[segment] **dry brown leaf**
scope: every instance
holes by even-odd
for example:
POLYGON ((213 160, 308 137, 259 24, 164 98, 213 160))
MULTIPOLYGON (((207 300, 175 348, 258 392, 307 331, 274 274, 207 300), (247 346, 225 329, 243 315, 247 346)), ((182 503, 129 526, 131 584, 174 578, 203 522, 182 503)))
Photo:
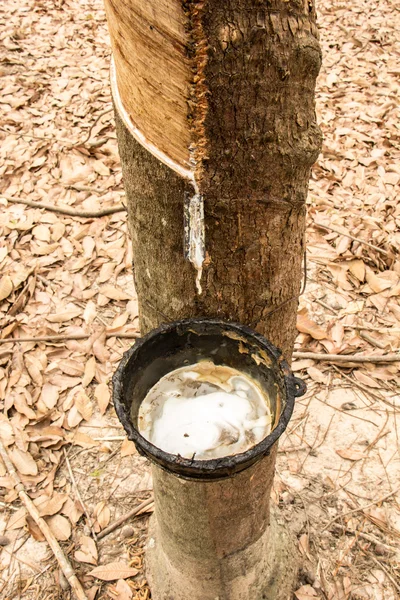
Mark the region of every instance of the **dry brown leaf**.
POLYGON ((88 360, 85 365, 84 374, 82 381, 82 383, 83 387, 87 387, 91 382, 93 379, 95 375, 96 369, 96 360, 94 356, 91 356, 88 360))
POLYGON ((97 161, 92 161, 92 165, 95 171, 100 175, 107 177, 110 175, 110 171, 108 167, 100 160, 95 160, 97 161))
POLYGON ((336 243, 336 250, 338 255, 344 254, 349 248, 352 242, 350 238, 347 236, 339 236, 336 243))
POLYGON ((75 428, 82 421, 82 417, 76 406, 77 405, 73 405, 69 411, 67 417, 67 421, 69 428, 75 428))
POLYGON ((133 595, 133 591, 125 580, 121 579, 119 579, 115 587, 116 594, 115 597, 116 600, 131 600, 133 595))
POLYGON ((348 265, 349 267, 349 271, 361 282, 365 281, 365 273, 366 271, 364 262, 361 260, 351 260, 353 261, 349 261, 348 265))
POLYGON ((70 538, 71 532, 71 527, 70 523, 68 519, 60 515, 56 515, 46 519, 46 520, 52 532, 58 541, 64 541, 70 538))
POLYGON ((56 406, 58 401, 59 395, 59 388, 49 383, 44 383, 41 392, 40 399, 45 405, 50 410, 56 406))
POLYGON ((331 338, 335 344, 337 349, 340 350, 342 346, 345 331, 343 326, 341 322, 340 321, 336 321, 333 326, 330 330, 330 336, 331 338))
POLYGON ((32 229, 32 233, 35 238, 41 241, 46 242, 50 242, 50 230, 48 226, 41 224, 36 226, 32 229))
POLYGON ((66 228, 65 224, 60 222, 56 222, 51 228, 51 237, 53 241, 58 242, 64 235, 66 228))
POLYGON ((97 309, 95 304, 91 299, 86 305, 83 315, 83 318, 85 322, 89 325, 93 322, 97 314, 97 309))
POLYGON ((0 301, 1 301, 7 298, 12 292, 14 288, 13 283, 11 279, 8 275, 6 275, 1 278, 0 283, 0 301))
POLYGON ((131 300, 132 296, 121 289, 118 286, 106 285, 100 288, 100 293, 107 298, 118 301, 127 300, 131 300))
POLYGON ((28 406, 26 398, 21 394, 17 394, 14 398, 14 402, 13 405, 16 410, 21 414, 25 415, 28 419, 30 419, 35 420, 36 416, 35 412, 28 406))
POLYGON ((50 516, 54 515, 60 511, 68 498, 68 495, 63 493, 55 492, 51 498, 47 498, 47 500, 41 501, 38 505, 36 501, 34 502, 37 506, 41 517, 42 516, 50 516))
POLYGON ((21 507, 16 511, 12 514, 7 524, 7 530, 12 530, 21 528, 25 526, 26 524, 26 518, 27 512, 25 508, 26 507, 21 507))
POLYGON ((100 588, 100 586, 92 586, 87 590, 85 590, 88 600, 95 600, 97 596, 97 593, 100 588))
POLYGON ((54 323, 61 323, 69 321, 82 314, 82 309, 78 308, 72 308, 68 310, 54 314, 47 315, 46 318, 49 322, 54 323))
POLYGON ((84 371, 84 366, 82 363, 72 359, 68 359, 59 362, 59 367, 62 372, 70 376, 75 377, 79 377, 83 375, 84 371))
POLYGON ((30 515, 27 515, 26 520, 26 524, 29 532, 32 537, 37 541, 41 542, 45 541, 45 537, 40 529, 34 520, 30 515))
POLYGON ((103 382, 96 387, 94 394, 98 404, 100 411, 102 415, 105 413, 110 401, 110 392, 109 388, 107 384, 103 382))
POLYGON ((43 427, 36 425, 31 429, 26 429, 29 434, 29 441, 36 442, 48 442, 44 445, 47 447, 54 445, 50 442, 57 443, 64 438, 65 434, 65 430, 60 427, 54 426, 43 427))
POLYGON ((97 278, 98 282, 101 283, 105 283, 105 282, 110 280, 114 272, 116 265, 114 262, 108 262, 103 264, 100 270, 100 272, 97 278))
POLYGON ((79 550, 75 552, 74 556, 76 560, 93 565, 97 565, 98 555, 97 549, 95 541, 90 537, 84 535, 80 537, 79 542, 80 546, 79 550))
POLYGON ((68 498, 61 510, 62 514, 66 515, 69 519, 73 525, 77 523, 83 514, 83 509, 81 505, 78 501, 74 501, 72 498, 68 498))
POLYGON ((60 388, 60 392, 66 389, 75 387, 81 383, 81 378, 72 377, 58 373, 49 377, 49 382, 54 385, 60 388))
POLYGON ((386 513, 384 508, 374 507, 372 507, 372 508, 364 510, 364 514, 368 516, 370 519, 372 521, 379 527, 383 528, 387 527, 387 518, 386 513))
POLYGON ((136 454, 136 448, 134 443, 127 438, 126 437, 122 443, 120 453, 121 451, 121 457, 124 457, 136 454))
POLYGON ((26 368, 33 382, 40 388, 43 384, 43 365, 35 356, 26 354, 24 357, 26 368))
POLYGON ((79 446, 83 448, 91 448, 99 445, 99 441, 96 441, 88 435, 84 433, 77 431, 79 432, 72 433, 67 436, 68 440, 71 444, 79 446))
POLYGON ((128 311, 124 311, 123 313, 117 315, 114 319, 110 327, 107 328, 107 333, 111 333, 118 332, 126 323, 129 317, 129 313, 128 311))
POLYGON ((345 459, 353 461, 357 461, 362 459, 366 457, 366 455, 363 451, 350 448, 346 448, 342 449, 337 449, 336 452, 339 456, 345 459))
POLYGON ((291 367, 293 372, 298 372, 307 369, 307 368, 315 365, 315 361, 314 361, 310 359, 294 359, 291 367))
POLYGON ((366 280, 370 288, 376 293, 380 293, 392 287, 393 283, 392 281, 382 277, 376 275, 371 269, 367 269, 366 274, 366 280))
POLYGON ((91 400, 89 398, 83 390, 79 390, 75 397, 75 406, 78 411, 82 417, 85 421, 89 421, 91 417, 93 412, 93 408, 91 400))
POLYGON ((38 469, 37 465, 35 461, 29 452, 25 452, 15 447, 10 452, 10 457, 13 463, 20 474, 25 475, 29 475, 36 476, 38 473, 38 469))
POLYGON ((308 375, 315 381, 318 383, 327 384, 329 379, 329 375, 325 373, 324 373, 319 369, 316 367, 312 366, 307 369, 307 371, 308 375))
POLYGON ((312 586, 308 585, 304 585, 296 591, 294 593, 297 600, 315 600, 315 598, 319 596, 318 595, 316 591, 312 586))
POLYGON ((304 534, 303 533, 299 539, 299 548, 300 552, 310 560, 311 560, 310 551, 309 538, 308 534, 304 534))
POLYGON ((105 501, 100 501, 96 506, 94 510, 94 514, 97 523, 100 529, 104 529, 108 525, 110 521, 111 515, 110 509, 105 501))
POLYGON ((312 337, 317 340, 321 340, 327 337, 326 331, 311 319, 308 316, 308 312, 305 310, 298 312, 297 319, 297 330, 303 333, 309 334, 312 337))
POLYGON ((0 436, 2 440, 4 445, 7 447, 14 443, 14 436, 13 429, 5 414, 0 413, 0 436))
POLYGON ((129 566, 121 561, 118 561, 97 567, 87 574, 104 581, 112 581, 120 579, 125 579, 136 576, 139 572, 138 569, 129 566))
POLYGON ((368 387, 376 388, 380 388, 381 384, 368 375, 359 370, 355 370, 354 373, 354 377, 361 383, 367 386, 368 387))
POLYGON ((95 339, 92 347, 93 353, 99 362, 105 363, 109 360, 110 354, 105 346, 106 340, 106 334, 105 332, 95 339))

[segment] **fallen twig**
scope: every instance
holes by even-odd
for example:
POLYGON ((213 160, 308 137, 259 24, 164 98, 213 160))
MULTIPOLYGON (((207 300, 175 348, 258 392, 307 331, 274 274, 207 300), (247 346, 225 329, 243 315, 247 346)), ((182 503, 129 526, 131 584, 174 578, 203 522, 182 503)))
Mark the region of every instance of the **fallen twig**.
POLYGON ((388 252, 372 244, 361 239, 344 232, 337 228, 331 226, 327 226, 317 222, 313 222, 314 227, 319 227, 329 231, 331 231, 360 243, 361 244, 366 246, 386 256, 390 256, 388 252))
POLYGON ((73 147, 77 147, 83 145, 87 142, 88 142, 91 136, 93 130, 96 125, 103 116, 114 110, 113 106, 111 106, 111 107, 101 112, 97 117, 94 122, 90 127, 88 132, 87 135, 84 140, 76 142, 73 147))
POLYGON ((373 336, 369 335, 366 331, 360 330, 359 334, 361 338, 371 344, 371 345, 380 349, 385 349, 388 344, 383 342, 381 342, 373 337, 373 336))
POLYGON ((40 515, 37 508, 33 503, 26 491, 25 487, 11 461, 2 441, 0 440, 0 454, 7 470, 14 483, 15 488, 20 498, 27 510, 38 526, 45 537, 59 564, 62 571, 69 583, 75 595, 78 600, 89 600, 71 565, 54 536, 45 520, 40 515))
POLYGON ((356 530, 352 530, 344 526, 345 525, 334 524, 333 528, 339 532, 348 533, 349 535, 353 535, 357 538, 361 538, 374 544, 380 546, 390 553, 396 553, 396 548, 385 543, 381 540, 369 534, 356 530))
POLYGON ((359 507, 338 515, 333 519, 322 529, 321 533, 322 533, 331 527, 333 523, 340 519, 356 513, 361 512, 378 504, 380 504, 394 495, 400 490, 400 485, 394 489, 394 490, 382 497, 366 505, 359 507))
POLYGON ((400 354, 372 355, 367 356, 358 354, 351 354, 345 355, 308 352, 295 351, 293 354, 293 358, 304 359, 310 359, 318 361, 322 361, 342 363, 379 363, 400 362, 400 354))
POLYGON ((68 456, 64 447, 63 450, 64 456, 69 474, 74 490, 76 496, 81 505, 87 519, 88 524, 91 530, 93 539, 96 541, 97 537, 95 532, 93 528, 92 520, 89 514, 85 504, 82 498, 74 476, 68 456))
MULTIPOLYGON (((8 343, 41 342, 58 342, 71 340, 78 340, 89 339, 92 334, 72 334, 70 335, 54 335, 33 337, 19 338, 0 338, 0 344, 8 343)), ((114 333, 106 332, 106 338, 110 338, 114 337, 124 339, 135 339, 140 337, 140 333, 136 332, 128 333, 114 333)))
POLYGON ((357 544, 364 554, 371 558, 374 563, 381 569, 382 569, 397 591, 398 592, 400 593, 400 586, 393 577, 389 571, 384 564, 380 561, 371 553, 366 551, 363 547, 358 541, 357 544))
POLYGON ((112 532, 129 519, 137 515, 143 511, 151 504, 155 501, 152 495, 151 497, 140 504, 134 509, 124 515, 111 524, 101 532, 98 534, 97 539, 99 540, 106 536, 112 532))
MULTIPOLYGON (((86 186, 75 184, 71 184, 63 186, 67 189, 72 189, 81 192, 86 192, 95 193, 101 195, 105 195, 105 194, 110 192, 110 190, 108 189, 101 189, 94 187, 86 186)), ((112 190, 115 192, 121 194, 119 195, 124 195, 124 191, 122 190, 112 190)))
POLYGON ((125 212, 126 208, 123 204, 119 204, 114 207, 106 208, 99 211, 82 211, 70 208, 44 204, 28 200, 13 197, 2 194, 0 196, 10 202, 23 204, 30 207, 41 209, 60 214, 83 218, 98 218, 120 212, 125 212))
POLYGON ((345 329, 351 329, 363 331, 373 331, 381 333, 389 334, 394 333, 400 333, 400 328, 392 327, 379 327, 367 325, 351 325, 345 324, 343 325, 345 329))

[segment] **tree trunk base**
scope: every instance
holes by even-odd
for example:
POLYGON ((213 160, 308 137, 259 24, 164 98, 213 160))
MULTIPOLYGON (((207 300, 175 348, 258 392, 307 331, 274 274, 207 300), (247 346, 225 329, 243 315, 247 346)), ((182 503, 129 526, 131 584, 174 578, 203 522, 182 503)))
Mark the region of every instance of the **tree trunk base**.
POLYGON ((292 596, 298 575, 299 558, 294 541, 285 524, 279 522, 277 512, 271 509, 270 524, 256 542, 240 551, 222 558, 218 562, 205 556, 202 560, 198 558, 192 559, 186 555, 181 564, 172 564, 162 546, 160 533, 155 514, 150 520, 146 553, 146 574, 150 587, 153 600, 289 600, 292 596))

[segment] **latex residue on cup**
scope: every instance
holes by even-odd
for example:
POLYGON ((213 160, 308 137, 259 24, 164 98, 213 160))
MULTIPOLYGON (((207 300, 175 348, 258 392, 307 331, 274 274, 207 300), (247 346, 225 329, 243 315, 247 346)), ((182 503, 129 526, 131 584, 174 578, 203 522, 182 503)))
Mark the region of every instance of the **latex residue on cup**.
POLYGON ((226 366, 218 366, 210 361, 202 361, 195 364, 172 371, 159 380, 150 390, 140 406, 138 418, 138 428, 143 437, 159 448, 169 453, 199 460, 218 458, 244 452, 264 439, 271 432, 271 415, 267 398, 255 380, 241 372, 226 366))

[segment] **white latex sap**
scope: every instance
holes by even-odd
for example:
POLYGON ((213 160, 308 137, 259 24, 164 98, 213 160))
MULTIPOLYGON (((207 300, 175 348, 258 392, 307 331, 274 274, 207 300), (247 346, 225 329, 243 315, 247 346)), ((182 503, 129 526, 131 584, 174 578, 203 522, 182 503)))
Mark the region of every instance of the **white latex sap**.
POLYGON ((164 451, 187 458, 204 459, 217 458, 244 452, 259 442, 268 435, 271 429, 271 415, 267 398, 262 392, 258 384, 250 377, 229 367, 215 365, 210 361, 202 361, 195 364, 172 371, 159 380, 148 393, 140 407, 138 418, 138 428, 143 437, 164 451))

